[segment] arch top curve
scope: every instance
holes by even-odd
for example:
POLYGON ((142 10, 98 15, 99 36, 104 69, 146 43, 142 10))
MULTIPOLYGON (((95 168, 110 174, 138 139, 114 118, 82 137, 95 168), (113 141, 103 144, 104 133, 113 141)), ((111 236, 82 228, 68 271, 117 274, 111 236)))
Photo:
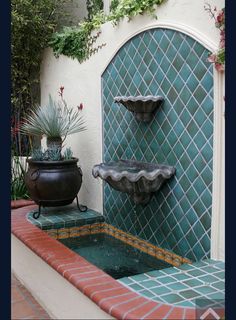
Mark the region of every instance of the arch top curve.
POLYGON ((101 73, 101 77, 102 76, 113 59, 122 47, 134 37, 139 35, 144 32, 155 29, 168 29, 170 30, 179 32, 188 36, 196 41, 202 45, 203 47, 212 52, 216 51, 218 47, 218 44, 202 33, 186 24, 176 23, 172 21, 163 21, 161 22, 157 21, 154 23, 152 23, 142 27, 138 29, 134 32, 125 37, 122 42, 120 42, 116 49, 111 55, 106 65, 103 69, 101 73))

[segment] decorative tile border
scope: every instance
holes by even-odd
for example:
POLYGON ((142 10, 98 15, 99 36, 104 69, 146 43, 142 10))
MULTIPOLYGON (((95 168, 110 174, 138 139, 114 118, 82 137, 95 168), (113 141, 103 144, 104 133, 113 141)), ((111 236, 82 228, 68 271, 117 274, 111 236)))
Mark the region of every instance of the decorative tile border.
POLYGON ((53 238, 58 239, 63 239, 72 237, 76 237, 100 233, 104 233, 114 237, 115 238, 120 240, 125 243, 130 245, 158 259, 169 263, 174 266, 179 266, 184 263, 192 263, 189 259, 184 258, 171 252, 158 247, 134 236, 118 229, 113 226, 106 223, 95 223, 90 225, 86 225, 78 227, 64 228, 45 230, 46 233, 53 238))

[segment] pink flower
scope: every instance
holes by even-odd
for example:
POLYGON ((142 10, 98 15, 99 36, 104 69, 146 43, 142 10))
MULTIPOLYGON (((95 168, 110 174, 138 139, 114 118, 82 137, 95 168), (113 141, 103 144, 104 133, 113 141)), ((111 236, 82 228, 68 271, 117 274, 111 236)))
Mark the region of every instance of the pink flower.
POLYGON ((224 12, 222 9, 217 16, 216 19, 219 24, 222 24, 224 21, 224 12))
POLYGON ((215 54, 211 54, 210 57, 209 55, 207 60, 210 62, 211 62, 215 63, 217 58, 215 54))
POLYGON ((222 72, 220 71, 224 71, 224 69, 225 69, 223 64, 217 63, 215 63, 215 67, 217 71, 222 72))
POLYGON ((225 39, 221 39, 220 42, 220 48, 224 48, 225 46, 225 39))
POLYGON ((221 30, 220 35, 221 36, 220 39, 220 48, 224 48, 225 46, 225 31, 223 30, 221 30))

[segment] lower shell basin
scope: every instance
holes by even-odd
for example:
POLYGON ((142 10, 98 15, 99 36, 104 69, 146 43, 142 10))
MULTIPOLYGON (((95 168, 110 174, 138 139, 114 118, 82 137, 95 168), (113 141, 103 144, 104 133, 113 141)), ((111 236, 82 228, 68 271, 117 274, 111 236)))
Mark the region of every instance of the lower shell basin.
POLYGON ((93 168, 92 173, 95 178, 99 177, 104 180, 113 188, 119 191, 128 193, 132 198, 136 204, 146 204, 150 201, 151 195, 155 192, 159 190, 165 181, 173 176, 175 172, 175 168, 171 166, 159 164, 146 163, 133 160, 120 160, 112 162, 96 164, 93 168))

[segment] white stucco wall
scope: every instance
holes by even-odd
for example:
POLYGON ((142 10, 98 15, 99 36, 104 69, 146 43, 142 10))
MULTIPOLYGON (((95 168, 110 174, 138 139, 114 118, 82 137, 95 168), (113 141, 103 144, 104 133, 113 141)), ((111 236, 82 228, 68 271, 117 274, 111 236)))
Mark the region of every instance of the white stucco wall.
MULTIPOLYGON (((70 105, 77 106, 82 101, 84 105, 83 115, 86 121, 87 131, 67 137, 67 146, 71 146, 75 156, 79 158, 84 175, 83 185, 79 193, 80 201, 91 208, 102 212, 102 181, 93 178, 91 172, 93 165, 102 162, 102 122, 101 99, 101 76, 109 62, 121 46, 130 38, 136 34, 144 30, 155 27, 169 27, 187 33, 195 38, 209 49, 213 50, 217 49, 219 41, 219 33, 214 24, 214 20, 210 18, 208 14, 204 9, 204 0, 197 1, 187 0, 169 0, 157 8, 158 21, 148 16, 139 16, 130 22, 122 21, 118 27, 113 27, 110 22, 102 26, 102 32, 97 43, 106 43, 105 47, 87 61, 81 64, 77 61, 61 55, 57 60, 54 56, 51 49, 45 50, 41 70, 41 102, 44 103, 47 99, 50 92, 56 99, 58 89, 62 84, 65 88, 65 98, 70 105)), ((224 232, 221 227, 221 231, 214 232, 214 236, 220 241, 221 249, 224 245, 224 232), (219 240, 219 233, 221 236, 219 240)), ((224 7, 224 0, 214 0, 209 3, 219 9, 224 7)), ((223 194, 216 194, 223 191, 216 189, 214 197, 222 198, 220 206, 222 209, 223 194)), ((214 209, 217 215, 224 215, 224 211, 217 209, 220 205, 214 209)), ((214 176, 222 170, 222 166, 216 166, 214 176)), ((218 111, 217 117, 221 117, 220 121, 223 121, 222 111, 218 111)), ((221 126, 216 133, 222 135, 223 129, 221 126)), ((220 148, 216 141, 214 148, 220 148)), ((224 108, 219 101, 220 108, 224 108)), ((223 173, 220 179, 224 179, 223 173)), ((221 253, 220 258, 224 259, 221 253)), ((219 257, 219 252, 215 254, 219 257)))

